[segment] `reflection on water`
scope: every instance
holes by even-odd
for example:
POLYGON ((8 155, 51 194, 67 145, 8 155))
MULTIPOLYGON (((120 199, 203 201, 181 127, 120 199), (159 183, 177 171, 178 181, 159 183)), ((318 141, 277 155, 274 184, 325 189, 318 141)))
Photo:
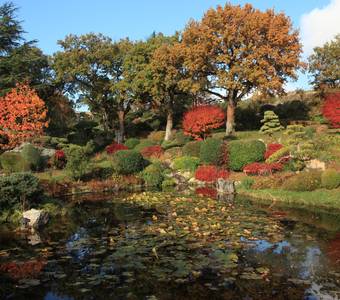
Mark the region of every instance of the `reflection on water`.
POLYGON ((265 206, 254 206, 246 199, 239 199, 233 204, 220 202, 215 206, 206 203, 204 198, 194 200, 188 196, 188 201, 178 205, 176 215, 166 207, 143 209, 137 205, 128 204, 119 200, 88 202, 70 206, 68 217, 59 219, 34 238, 21 235, 14 235, 0 230, 0 299, 27 299, 64 300, 87 299, 266 299, 336 299, 340 294, 340 238, 338 216, 322 214, 296 209, 274 210, 265 206), (199 224, 200 219, 188 214, 187 205, 192 205, 197 217, 205 211, 209 214, 205 223, 199 224), (175 224, 182 224, 184 219, 186 223, 182 232, 175 224), (197 234, 201 229, 202 233, 197 240, 197 234), (212 219, 214 215, 218 216, 217 220, 212 219))

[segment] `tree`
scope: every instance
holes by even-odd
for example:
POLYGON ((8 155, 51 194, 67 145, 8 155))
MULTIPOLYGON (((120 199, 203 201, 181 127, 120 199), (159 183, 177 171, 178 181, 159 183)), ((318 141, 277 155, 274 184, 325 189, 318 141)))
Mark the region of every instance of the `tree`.
POLYGON ((75 96, 80 103, 87 104, 94 115, 100 118, 100 122, 103 126, 105 130, 118 130, 118 142, 121 142, 124 135, 124 119, 131 106, 132 98, 126 85, 123 81, 123 70, 124 58, 133 44, 128 40, 122 40, 113 44, 111 39, 100 34, 89 33, 81 36, 69 35, 62 41, 57 42, 62 46, 63 51, 55 54, 53 60, 53 65, 57 76, 57 80, 65 83, 65 91, 75 96))
POLYGON ((185 113, 183 120, 183 125, 184 133, 193 137, 197 140, 205 139, 212 129, 215 129, 220 127, 224 124, 225 118, 224 112, 220 107, 211 105, 203 105, 201 106, 197 106, 185 113))
POLYGON ((15 14, 17 10, 13 3, 9 2, 0 6, 0 95, 4 95, 19 82, 25 82, 37 90, 43 89, 46 84, 45 80, 49 69, 47 56, 43 54, 41 50, 35 46, 36 41, 30 41, 26 42, 23 37, 24 32, 20 23, 16 18, 15 14))
POLYGON ((28 138, 42 133, 44 128, 48 126, 48 122, 46 121, 47 111, 44 102, 40 99, 35 90, 31 89, 28 85, 19 84, 3 97, 0 98, 0 136, 5 137, 1 139, 0 149, 4 150, 13 148, 20 143, 24 141, 28 138))
POLYGON ((340 33, 335 38, 335 39, 327 43, 322 47, 318 47, 314 48, 313 54, 308 58, 309 64, 309 71, 313 77, 312 83, 316 89, 333 88, 340 88, 340 70, 339 66, 340 52, 340 33))
POLYGON ((263 123, 262 127, 260 128, 260 132, 266 134, 271 135, 276 132, 284 129, 282 125, 280 123, 279 117, 272 111, 269 110, 264 112, 264 117, 261 121, 261 123, 263 123))
POLYGON ((340 128, 340 92, 336 92, 338 93, 331 93, 327 95, 326 95, 322 110, 323 115, 331 124, 334 128, 340 128))
POLYGON ((302 65, 299 60, 301 48, 297 31, 293 31, 290 19, 283 13, 275 13, 272 9, 263 12, 247 4, 243 7, 227 4, 223 7, 219 6, 215 9, 211 9, 206 12, 201 21, 190 21, 183 33, 182 46, 185 58, 184 65, 190 72, 192 77, 198 84, 203 85, 203 91, 210 93, 227 103, 227 114, 226 135, 232 134, 234 130, 234 117, 236 104, 245 96, 257 90, 270 94, 280 93, 284 92, 283 87, 288 78, 296 78, 296 69, 302 65))

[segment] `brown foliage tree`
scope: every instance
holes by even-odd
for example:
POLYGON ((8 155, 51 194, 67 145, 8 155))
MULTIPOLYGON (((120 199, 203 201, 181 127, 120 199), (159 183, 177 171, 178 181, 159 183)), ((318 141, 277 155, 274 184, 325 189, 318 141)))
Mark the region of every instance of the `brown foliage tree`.
POLYGON ((236 105, 244 96, 257 90, 268 94, 282 93, 284 84, 288 78, 296 78, 296 69, 302 65, 299 60, 301 49, 298 32, 292 30, 292 24, 289 18, 283 13, 276 13, 272 10, 261 11, 248 4, 242 7, 227 4, 223 7, 219 6, 215 9, 208 10, 200 21, 190 21, 183 34, 182 46, 185 57, 184 65, 190 72, 193 79, 199 84, 204 86, 203 90, 224 100, 227 104, 227 122, 226 135, 232 134, 234 127, 234 114, 236 105))

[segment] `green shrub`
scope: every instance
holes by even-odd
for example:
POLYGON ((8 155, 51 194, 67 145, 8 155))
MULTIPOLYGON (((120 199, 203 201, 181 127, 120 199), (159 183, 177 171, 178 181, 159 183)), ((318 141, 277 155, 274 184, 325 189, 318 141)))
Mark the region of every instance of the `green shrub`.
POLYGON ((274 153, 266 159, 266 163, 272 163, 276 162, 281 158, 290 154, 290 147, 283 147, 274 153))
POLYGON ((178 143, 178 145, 182 146, 187 143, 191 140, 191 137, 187 135, 186 136, 182 130, 180 130, 176 132, 174 136, 174 140, 178 143))
POLYGON ((166 179, 163 181, 161 186, 163 191, 169 190, 170 189, 174 187, 175 185, 176 187, 176 182, 173 178, 170 178, 166 179))
POLYGON ((190 156, 199 157, 200 155, 200 149, 202 142, 203 141, 191 141, 189 142, 183 146, 182 151, 183 149, 183 155, 190 156))
POLYGON ((222 140, 226 138, 226 134, 225 129, 223 132, 219 132, 213 133, 211 137, 215 139, 220 139, 222 140))
POLYGON ((24 146, 21 152, 21 155, 25 161, 29 164, 31 170, 32 170, 36 171, 41 169, 43 165, 43 160, 41 156, 40 151, 32 145, 30 144, 28 144, 24 146))
POLYGON ((290 171, 294 172, 303 170, 305 167, 305 163, 302 161, 298 159, 292 158, 294 159, 290 159, 286 164, 285 162, 283 170, 286 171, 290 171))
POLYGON ((218 139, 209 138, 207 139, 201 143, 200 152, 200 156, 199 156, 202 163, 206 164, 210 164, 219 165, 220 161, 221 161, 223 140, 218 140, 218 139))
POLYGON ((255 179, 249 176, 245 176, 247 177, 242 178, 241 182, 241 186, 245 189, 247 190, 251 189, 255 181, 255 179))
POLYGON ((35 199, 40 194, 39 182, 38 178, 37 178, 30 173, 16 173, 8 176, 4 176, 0 177, 0 210, 11 209, 21 204, 29 204, 29 202, 35 199))
POLYGON ((91 140, 87 142, 85 146, 85 152, 89 155, 91 155, 95 153, 97 149, 98 145, 96 145, 96 143, 92 140, 91 140))
POLYGON ((175 147, 179 147, 183 145, 182 144, 175 140, 172 140, 168 141, 163 141, 161 145, 164 150, 167 150, 175 147))
POLYGON ((150 133, 147 138, 150 140, 155 142, 159 144, 164 140, 165 135, 165 131, 154 131, 150 133))
POLYGON ((321 172, 317 171, 311 171, 309 172, 302 172, 289 178, 283 183, 282 188, 282 189, 286 190, 295 191, 312 191, 320 187, 321 185, 321 172))
POLYGON ((126 146, 130 149, 134 149, 140 142, 141 141, 137 138, 130 138, 126 140, 124 144, 126 146))
POLYGON ((113 157, 113 167, 114 171, 118 174, 124 175, 136 173, 140 171, 144 168, 145 164, 145 162, 141 154, 138 152, 134 150, 120 150, 115 153, 113 157))
POLYGON ((163 166, 159 163, 155 163, 146 167, 142 172, 142 177, 145 182, 147 186, 154 187, 160 187, 164 178, 163 173, 163 166))
POLYGON ((328 169, 324 171, 321 176, 321 185, 323 188, 330 189, 334 189, 339 187, 340 185, 340 173, 333 169, 328 169))
POLYGON ((70 174, 72 178, 78 180, 82 178, 86 173, 89 163, 89 156, 87 152, 85 147, 83 147, 76 145, 71 145, 71 146, 66 149, 65 148, 67 161, 66 168, 66 169, 70 174))
POLYGON ((173 167, 175 170, 188 171, 194 172, 197 168, 200 162, 200 159, 196 157, 184 156, 183 157, 179 157, 174 159, 173 163, 173 167))
POLYGON ((174 148, 167 149, 164 153, 163 157, 167 159, 174 159, 174 158, 182 156, 183 153, 182 148, 183 147, 172 147, 174 148))
POLYGON ((228 146, 229 154, 229 166, 231 170, 236 171, 241 171, 245 165, 255 162, 258 162, 263 160, 266 149, 265 145, 262 141, 256 140, 251 140, 249 141, 233 141, 229 142, 228 146))
POLYGON ((30 170, 30 164, 22 157, 20 153, 14 152, 4 152, 0 157, 0 161, 1 167, 5 173, 25 172, 30 170))
POLYGON ((264 116, 261 122, 263 124, 261 128, 260 127, 260 132, 266 134, 271 135, 278 131, 280 131, 284 129, 282 125, 281 126, 279 118, 273 111, 269 110, 264 112, 264 116))
POLYGON ((140 143, 135 146, 134 150, 138 151, 138 152, 142 150, 147 147, 157 145, 157 142, 151 140, 145 139, 140 140, 140 143))

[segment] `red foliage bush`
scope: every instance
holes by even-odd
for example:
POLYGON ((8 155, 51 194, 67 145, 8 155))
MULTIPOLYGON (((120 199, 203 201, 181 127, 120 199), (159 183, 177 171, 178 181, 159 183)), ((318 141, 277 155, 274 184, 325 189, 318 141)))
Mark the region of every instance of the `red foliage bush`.
POLYGON ((217 181, 217 179, 221 178, 226 179, 229 177, 229 173, 228 171, 224 169, 220 169, 215 166, 211 165, 207 165, 205 166, 199 166, 196 171, 195 174, 195 178, 198 180, 206 182, 213 182, 217 181))
POLYGON ((113 154, 120 150, 126 150, 130 149, 128 147, 124 145, 119 143, 113 142, 113 143, 106 147, 106 150, 107 154, 113 154))
POLYGON ((282 148, 283 148, 283 145, 282 144, 274 143, 272 144, 268 144, 267 147, 265 154, 264 153, 264 158, 266 159, 268 158, 273 154, 282 148))
POLYGON ((198 195, 204 196, 212 198, 216 198, 217 196, 217 190, 215 188, 207 187, 200 187, 195 190, 195 193, 198 195))
POLYGON ((144 158, 148 158, 152 157, 159 158, 164 154, 164 151, 162 147, 158 145, 154 145, 156 146, 149 146, 142 149, 140 153, 144 158))
POLYGON ((25 278, 33 278, 37 277, 42 270, 45 265, 46 265, 46 261, 44 260, 39 261, 37 260, 33 260, 29 261, 20 263, 14 262, 5 263, 1 265, 0 266, 0 271, 3 272, 8 273, 11 278, 17 280, 25 278))
POLYGON ((323 107, 322 108, 322 113, 325 118, 331 123, 332 127, 336 128, 340 128, 340 92, 335 92, 337 93, 333 93, 326 95, 323 107))
POLYGON ((247 165, 243 168, 243 172, 247 174, 248 175, 266 175, 271 174, 277 171, 281 171, 283 169, 283 165, 280 163, 262 163, 256 162, 247 165))
POLYGON ((201 140, 205 138, 209 134, 212 129, 215 129, 220 127, 224 124, 225 116, 223 111, 220 107, 212 105, 204 105, 198 106, 193 108, 189 111, 185 113, 183 120, 183 129, 185 134, 191 136, 197 140, 201 140))
POLYGON ((66 156, 63 150, 56 150, 56 151, 50 162, 51 166, 58 169, 63 169, 65 166, 67 162, 66 156))

